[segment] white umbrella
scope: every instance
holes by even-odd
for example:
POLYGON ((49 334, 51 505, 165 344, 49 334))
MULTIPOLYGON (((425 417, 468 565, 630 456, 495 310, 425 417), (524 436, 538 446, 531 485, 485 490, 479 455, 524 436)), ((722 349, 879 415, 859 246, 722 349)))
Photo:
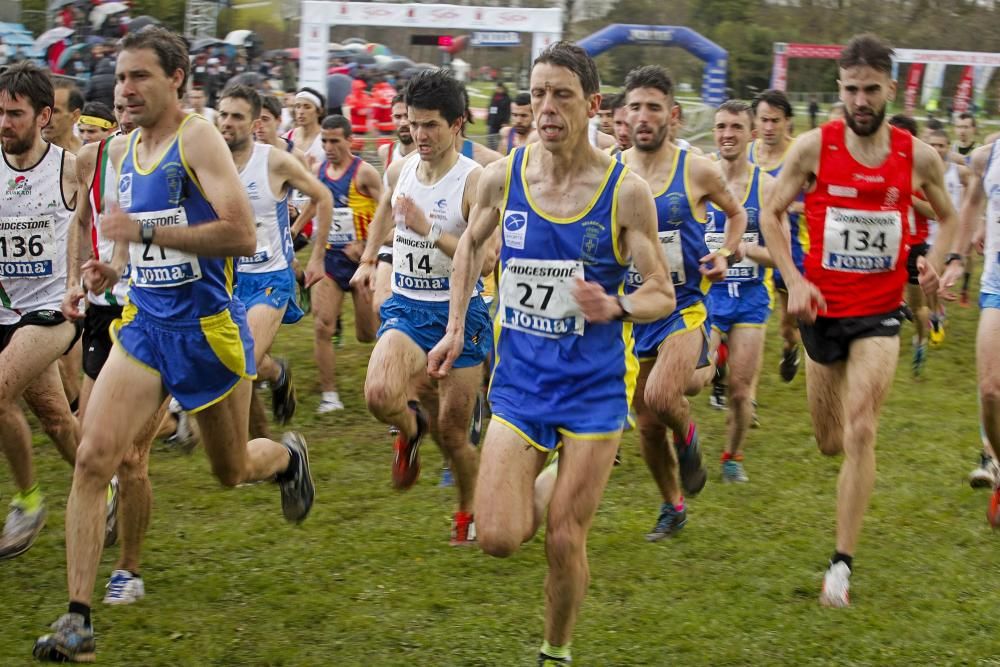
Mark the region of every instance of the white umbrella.
POLYGON ((108 16, 115 14, 127 12, 129 8, 124 2, 106 2, 93 8, 90 13, 90 18, 91 24, 94 29, 98 29, 103 23, 108 16))
POLYGON ((239 47, 245 46, 246 40, 254 31, 242 29, 240 30, 235 30, 230 32, 225 36, 224 41, 228 44, 239 47))
POLYGON ((57 27, 49 30, 38 37, 34 42, 34 49, 44 52, 50 46, 66 38, 75 32, 72 28, 62 27, 57 27))
POLYGON ((396 59, 392 56, 384 55, 375 55, 374 58, 376 65, 383 66, 396 59))

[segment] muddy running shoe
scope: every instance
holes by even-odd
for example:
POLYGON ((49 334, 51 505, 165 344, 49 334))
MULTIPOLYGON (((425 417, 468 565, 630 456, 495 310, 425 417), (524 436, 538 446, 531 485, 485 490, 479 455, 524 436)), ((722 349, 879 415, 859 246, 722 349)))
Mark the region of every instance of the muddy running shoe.
POLYGON ((55 662, 95 662, 96 645, 93 628, 85 625, 83 615, 74 613, 66 613, 51 625, 52 632, 37 638, 33 650, 34 657, 40 661, 55 662))
POLYGON ((275 361, 281 369, 279 380, 274 385, 272 389, 272 413, 277 423, 288 424, 294 416, 297 404, 296 395, 291 369, 287 361, 282 358, 276 358, 275 361))
POLYGON ((312 479, 307 445, 303 437, 297 432, 291 431, 284 434, 281 442, 289 451, 291 461, 288 469, 276 478, 280 488, 283 514, 288 522, 300 523, 307 517, 314 502, 315 494, 315 487, 312 479))
POLYGON ((428 422, 420 405, 417 401, 408 401, 408 407, 415 413, 417 428, 417 433, 408 441, 404 440, 403 433, 399 434, 394 443, 394 458, 392 468, 392 482, 394 487, 400 490, 407 490, 415 484, 419 476, 420 468, 419 447, 428 429, 428 422))
POLYGON ((673 503, 665 502, 661 506, 660 513, 656 524, 653 530, 646 534, 646 539, 651 542, 659 541, 665 538, 674 536, 683 528, 686 523, 686 509, 682 504, 682 508, 678 511, 673 503))
POLYGON ((707 480, 707 472, 703 464, 701 455, 697 428, 693 422, 689 426, 686 441, 682 443, 675 436, 674 445, 677 455, 682 486, 685 494, 689 496, 694 496, 702 490, 707 480))

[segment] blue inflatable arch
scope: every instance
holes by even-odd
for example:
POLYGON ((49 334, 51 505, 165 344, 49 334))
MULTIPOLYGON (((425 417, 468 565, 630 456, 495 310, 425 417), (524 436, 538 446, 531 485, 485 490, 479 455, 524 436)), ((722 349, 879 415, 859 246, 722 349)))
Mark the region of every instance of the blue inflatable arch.
POLYGON ((686 27, 627 24, 612 24, 582 39, 578 43, 592 58, 616 46, 625 44, 679 46, 705 62, 701 92, 702 102, 713 107, 720 105, 726 98, 725 93, 728 51, 698 33, 686 27))

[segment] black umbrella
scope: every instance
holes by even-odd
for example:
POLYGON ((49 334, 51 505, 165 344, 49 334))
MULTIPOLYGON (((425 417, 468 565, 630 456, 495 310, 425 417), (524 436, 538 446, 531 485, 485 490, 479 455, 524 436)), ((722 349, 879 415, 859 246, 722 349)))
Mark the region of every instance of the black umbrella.
POLYGON ((153 17, 147 15, 143 15, 132 19, 126 24, 126 30, 130 32, 136 32, 150 25, 161 25, 160 21, 153 17))
POLYGON ((189 50, 192 54, 210 48, 217 46, 227 46, 226 42, 215 38, 201 38, 192 42, 189 50))
POLYGON ((338 73, 327 77, 327 104, 328 108, 334 108, 343 106, 343 102, 352 90, 353 80, 349 75, 338 73))
POLYGON ((410 68, 414 68, 414 64, 411 60, 404 58, 396 58, 381 66, 381 69, 392 72, 401 72, 410 68))
POLYGON ((376 63, 375 57, 367 53, 355 53, 348 56, 346 59, 359 65, 372 65, 376 63))
POLYGON ((246 85, 259 90, 266 87, 267 78, 256 72, 244 72, 230 78, 226 85, 246 85))

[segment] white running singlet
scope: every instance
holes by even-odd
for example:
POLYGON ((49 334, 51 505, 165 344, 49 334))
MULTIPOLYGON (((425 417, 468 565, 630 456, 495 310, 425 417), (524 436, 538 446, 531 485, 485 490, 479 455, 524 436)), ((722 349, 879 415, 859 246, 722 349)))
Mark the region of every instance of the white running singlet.
MULTIPOLYGON (((101 198, 100 202, 95 201, 95 194, 92 187, 88 191, 93 219, 91 238, 92 248, 97 259, 104 263, 111 263, 114 253, 115 243, 104 236, 101 230, 99 210, 104 211, 111 205, 118 203, 118 175, 111 159, 106 161, 106 171, 100 175, 102 188, 100 194, 101 198)), ((88 291, 87 298, 89 303, 102 306, 109 306, 113 305, 122 306, 126 303, 130 271, 130 266, 126 265, 122 277, 111 289, 99 294, 88 291)), ((97 178, 102 165, 97 164, 95 170, 95 178, 97 178)))
POLYGON ((252 154, 240 174, 240 179, 250 200, 254 214, 256 235, 256 250, 253 256, 239 258, 238 273, 262 273, 284 270, 289 267, 294 250, 290 232, 288 212, 288 194, 278 198, 271 190, 269 168, 269 157, 273 146, 255 143, 252 154))
POLYGON ((984 246, 984 268, 981 280, 981 292, 991 294, 1000 295, 1000 159, 997 149, 998 142, 994 142, 983 178, 983 187, 987 198, 986 221, 986 232, 984 246))

